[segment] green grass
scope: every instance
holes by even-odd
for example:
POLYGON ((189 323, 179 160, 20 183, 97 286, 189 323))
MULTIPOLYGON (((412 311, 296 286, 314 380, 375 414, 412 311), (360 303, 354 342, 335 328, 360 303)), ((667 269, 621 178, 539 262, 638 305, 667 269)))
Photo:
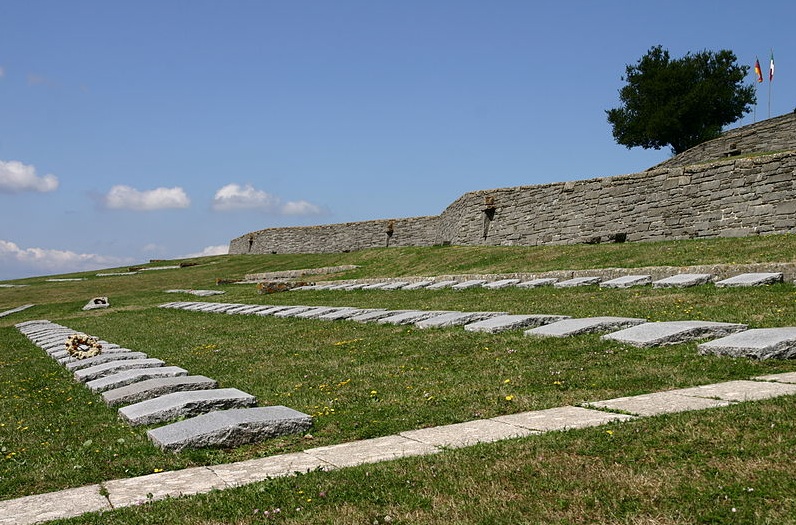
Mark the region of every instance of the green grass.
MULTIPOLYGON (((0 321, 0 500, 166 470, 241 460, 472 419, 779 372, 796 370, 796 363, 698 356, 695 343, 643 350, 584 336, 552 341, 524 337, 520 331, 494 335, 467 332, 460 328, 430 330, 356 323, 207 314, 156 308, 164 302, 196 298, 162 293, 169 288, 215 288, 215 280, 266 271, 357 264, 361 268, 334 278, 483 273, 535 272, 554 269, 793 261, 794 235, 663 243, 525 248, 501 247, 368 250, 349 254, 234 256, 198 259, 200 265, 103 279, 86 272, 86 281, 53 283, 41 278, 19 280, 29 287, 0 289, 0 312, 29 302, 38 305, 0 321), (261 404, 282 404, 316 416, 311 436, 291 436, 231 450, 198 450, 176 455, 159 451, 146 440, 145 428, 129 426, 12 326, 19 321, 42 318, 93 334, 256 395, 261 404), (95 295, 109 296, 112 308, 84 313, 80 308, 95 295)), ((80 518, 74 523, 262 523, 264 516, 253 509, 283 508, 279 519, 287 523, 374 523, 389 515, 402 523, 643 522, 724 522, 726 518, 779 522, 794 508, 786 466, 778 464, 796 438, 788 416, 796 404, 789 398, 713 411, 657 418, 605 428, 535 437, 411 460, 261 483, 242 489, 115 512, 109 516, 80 518)), ((717 289, 711 285, 681 290, 604 290, 594 287, 576 289, 305 292, 259 295, 253 285, 222 285, 226 295, 209 300, 228 302, 551 313, 574 316, 619 315, 661 320, 698 319, 747 323, 753 327, 796 326, 796 291, 791 283, 755 289, 717 289)))

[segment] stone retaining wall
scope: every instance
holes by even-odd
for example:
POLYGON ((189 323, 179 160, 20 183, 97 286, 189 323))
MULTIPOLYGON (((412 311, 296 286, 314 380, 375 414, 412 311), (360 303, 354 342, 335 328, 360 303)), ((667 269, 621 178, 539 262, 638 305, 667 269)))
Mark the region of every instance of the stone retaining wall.
POLYGON ((727 132, 726 136, 697 147, 646 172, 576 181, 471 192, 461 196, 438 216, 380 220, 316 226, 264 229, 231 240, 229 253, 317 253, 340 252, 387 246, 429 246, 437 244, 472 245, 534 245, 661 240, 796 232, 796 155, 793 151, 748 158, 720 158, 729 145, 746 152, 747 148, 796 149, 796 114, 783 116, 727 132), (703 161, 707 158, 721 159, 700 164, 678 165, 689 161, 703 161))

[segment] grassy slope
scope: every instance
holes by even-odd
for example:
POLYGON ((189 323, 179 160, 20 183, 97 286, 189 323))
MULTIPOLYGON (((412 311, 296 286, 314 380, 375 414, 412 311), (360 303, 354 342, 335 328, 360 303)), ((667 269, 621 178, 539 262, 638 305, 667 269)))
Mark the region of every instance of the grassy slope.
MULTIPOLYGON (((214 288, 215 278, 235 278, 253 272, 353 264, 361 267, 338 278, 465 273, 501 273, 608 267, 793 261, 796 236, 638 244, 523 248, 446 248, 371 250, 349 254, 206 257, 197 266, 118 277, 88 277, 82 282, 46 283, 43 278, 23 280, 29 287, 0 289, 0 311, 33 302, 38 306, 0 320, 0 431, 0 499, 168 469, 248 458, 495 415, 796 369, 793 362, 757 362, 697 356, 694 344, 644 351, 602 342, 593 336, 544 343, 518 334, 471 334, 459 329, 423 331, 408 328, 190 313, 153 308, 163 302, 191 297, 162 294, 168 288, 214 288), (317 416, 312 440, 291 437, 230 451, 196 451, 177 456, 161 453, 149 444, 142 429, 120 424, 115 414, 18 333, 12 324, 38 317, 86 331, 257 395, 262 404, 285 404, 317 416), (79 308, 94 295, 109 295, 112 309, 84 313, 79 308)), ((787 415, 796 405, 786 399, 713 412, 656 418, 617 427, 612 435, 599 428, 447 453, 431 459, 413 460, 260 484, 239 490, 113 514, 120 523, 215 522, 261 522, 253 508, 303 508, 279 516, 286 522, 335 522, 341 507, 345 522, 372 522, 384 513, 406 522, 494 522, 696 521, 695 516, 740 517, 727 502, 743 502, 743 516, 775 520, 793 511, 792 482, 771 482, 785 477, 782 455, 796 438, 787 415), (309 503, 301 492, 327 495, 309 503), (768 501, 765 511, 754 502, 768 501)), ((600 290, 595 287, 572 290, 306 292, 261 296, 251 286, 225 285, 224 302, 338 305, 556 313, 575 316, 618 315, 645 317, 652 320, 693 319, 746 322, 753 326, 796 326, 796 294, 791 283, 754 290, 721 290, 708 286, 685 290, 600 290)))

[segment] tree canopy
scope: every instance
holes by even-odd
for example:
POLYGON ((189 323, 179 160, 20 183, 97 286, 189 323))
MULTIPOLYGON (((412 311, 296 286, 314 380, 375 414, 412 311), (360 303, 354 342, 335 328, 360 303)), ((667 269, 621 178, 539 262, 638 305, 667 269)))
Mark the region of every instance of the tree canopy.
POLYGON ((606 111, 609 123, 613 126, 613 136, 618 143, 629 148, 637 146, 657 149, 669 145, 675 154, 720 135, 723 126, 736 121, 751 110, 756 98, 755 85, 743 83, 750 67, 737 65, 734 53, 728 50, 688 53, 680 59, 671 59, 668 51, 659 45, 652 47, 635 65, 627 65, 623 80, 627 84, 619 90, 621 106, 606 111))

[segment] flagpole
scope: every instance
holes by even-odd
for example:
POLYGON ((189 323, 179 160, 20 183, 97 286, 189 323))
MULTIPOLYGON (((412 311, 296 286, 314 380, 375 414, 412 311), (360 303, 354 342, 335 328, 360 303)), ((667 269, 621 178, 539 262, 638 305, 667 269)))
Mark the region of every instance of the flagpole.
POLYGON ((769 75, 768 98, 768 118, 771 119, 771 97, 772 87, 774 75, 774 64, 773 47, 771 50, 769 70, 769 75))

